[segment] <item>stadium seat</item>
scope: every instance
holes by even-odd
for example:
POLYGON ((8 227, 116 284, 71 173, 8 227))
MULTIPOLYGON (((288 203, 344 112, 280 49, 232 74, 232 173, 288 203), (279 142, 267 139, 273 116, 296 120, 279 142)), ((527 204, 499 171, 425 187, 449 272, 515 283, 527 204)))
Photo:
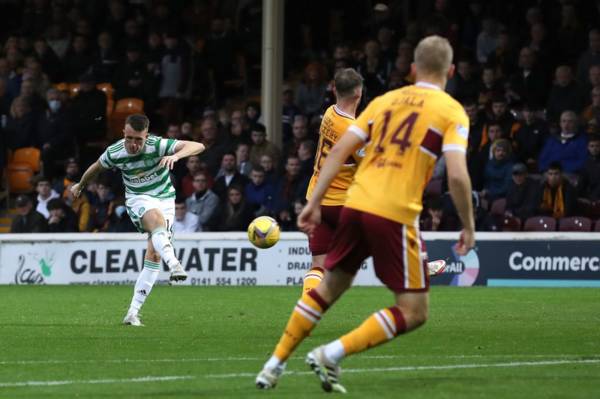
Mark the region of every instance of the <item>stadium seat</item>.
POLYGON ((115 114, 124 114, 128 115, 136 113, 140 113, 143 112, 144 106, 144 101, 138 98, 124 98, 117 101, 116 105, 114 110, 115 114))
POLYGON ((587 232, 591 231, 592 226, 592 222, 589 218, 583 217, 566 217, 559 220, 559 231, 578 231, 587 232))
POLYGON ((124 98, 117 101, 109 119, 109 127, 110 125, 108 136, 109 141, 122 137, 122 132, 127 116, 137 113, 143 113, 144 107, 144 101, 138 98, 124 98))
POLYGON ((7 177, 9 192, 13 194, 29 193, 33 191, 33 186, 31 181, 34 175, 32 168, 28 164, 22 163, 12 163, 7 166, 7 177))
POLYGON ((496 200, 492 203, 491 210, 491 214, 494 215, 504 215, 505 210, 506 206, 506 200, 505 198, 501 198, 496 200))
POLYGON ((96 85, 97 89, 98 89, 104 92, 108 100, 113 100, 114 89, 111 83, 99 83, 96 85))
POLYGON ((114 100, 111 98, 107 98, 107 103, 106 114, 107 118, 110 118, 112 115, 114 108, 114 100))
POLYGON ((514 232, 521 231, 521 221, 518 217, 510 216, 503 216, 500 221, 500 226, 499 226, 502 232, 503 231, 514 232))
POLYGON ((80 88, 80 84, 78 83, 73 83, 69 84, 69 89, 70 95, 71 97, 75 97, 78 93, 80 88))
POLYGON ((524 231, 556 231, 556 219, 546 216, 535 216, 527 219, 525 221, 523 228, 524 231))
POLYGON ((54 89, 55 88, 60 91, 69 91, 69 84, 65 82, 61 82, 54 85, 54 89))
POLYGON ((34 173, 40 172, 41 168, 41 153, 39 149, 34 147, 26 147, 24 148, 20 148, 15 150, 10 160, 9 164, 26 164, 31 168, 34 173))

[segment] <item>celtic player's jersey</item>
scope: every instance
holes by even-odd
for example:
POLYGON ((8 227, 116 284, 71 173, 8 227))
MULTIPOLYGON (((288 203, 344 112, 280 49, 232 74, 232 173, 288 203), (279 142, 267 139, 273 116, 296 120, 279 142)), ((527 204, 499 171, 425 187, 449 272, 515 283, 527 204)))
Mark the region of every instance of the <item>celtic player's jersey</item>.
POLYGON ((162 138, 155 136, 149 136, 142 150, 136 154, 130 154, 125 150, 124 138, 109 146, 98 160, 105 169, 116 168, 121 170, 126 192, 126 198, 142 194, 151 196, 155 198, 174 198, 176 193, 171 183, 168 168, 159 166, 159 162, 162 157, 173 154, 178 140, 162 138))

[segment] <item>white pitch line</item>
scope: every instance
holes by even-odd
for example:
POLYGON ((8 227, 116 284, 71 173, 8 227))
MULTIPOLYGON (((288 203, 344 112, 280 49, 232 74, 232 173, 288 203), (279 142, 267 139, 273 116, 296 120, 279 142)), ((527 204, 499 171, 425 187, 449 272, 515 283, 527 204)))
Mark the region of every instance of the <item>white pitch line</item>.
MULTIPOLYGON (((600 359, 583 359, 579 360, 554 360, 531 362, 515 362, 499 363, 477 364, 462 364, 450 365, 428 366, 405 366, 395 367, 373 368, 344 368, 342 373, 362 373, 385 372, 412 371, 444 370, 461 369, 496 368, 524 367, 541 366, 548 366, 568 364, 600 364, 600 359)), ((203 376, 204 378, 221 379, 248 377, 256 376, 256 373, 230 373, 228 374, 208 374, 203 376)), ((311 371, 289 371, 284 374, 297 375, 309 375, 314 373, 311 371)))
MULTIPOLYGON (((366 373, 381 372, 416 371, 489 368, 505 368, 518 367, 549 366, 569 364, 600 364, 600 359, 583 359, 579 360, 555 360, 520 362, 494 363, 482 364, 462 364, 430 366, 410 366, 375 368, 354 368, 344 369, 344 373, 366 373)), ((50 386, 77 384, 99 384, 148 382, 197 379, 197 376, 147 376, 127 379, 72 380, 7 382, 0 383, 0 388, 19 387, 50 386)), ((223 379, 247 377, 254 377, 256 373, 246 373, 213 374, 203 375, 202 378, 213 379, 223 379)), ((299 375, 309 375, 313 373, 309 371, 289 371, 284 374, 299 375)))
MULTIPOLYGON (((152 359, 104 359, 70 360, 50 359, 40 360, 10 360, 0 361, 0 365, 25 365, 48 364, 73 364, 106 363, 116 364, 123 363, 176 363, 180 362, 184 363, 207 362, 228 362, 263 361, 268 357, 236 357, 192 358, 174 358, 152 359)), ((394 359, 423 358, 431 357, 438 359, 442 358, 447 359, 463 359, 486 358, 562 358, 595 357, 600 356, 600 354, 514 354, 482 355, 430 355, 408 354, 406 355, 361 355, 360 358, 365 359, 394 359)), ((297 356, 290 358, 293 360, 303 360, 304 357, 297 356)))
POLYGON ((124 383, 130 383, 153 382, 164 381, 185 380, 194 379, 197 377, 191 376, 143 376, 145 377, 140 377, 124 379, 108 379, 86 380, 68 380, 46 381, 34 381, 10 382, 0 383, 0 388, 19 387, 50 386, 55 386, 77 384, 101 384, 124 383))

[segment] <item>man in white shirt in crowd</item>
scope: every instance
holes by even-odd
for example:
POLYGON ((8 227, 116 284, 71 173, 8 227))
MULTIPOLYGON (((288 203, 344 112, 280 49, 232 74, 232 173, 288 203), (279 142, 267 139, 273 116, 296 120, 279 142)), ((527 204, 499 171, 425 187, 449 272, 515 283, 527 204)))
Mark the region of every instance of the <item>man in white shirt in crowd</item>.
POLYGON ((59 195, 51 187, 51 183, 49 179, 42 176, 37 179, 36 186, 37 197, 36 200, 36 205, 35 207, 36 211, 40 213, 47 219, 49 218, 49 213, 47 205, 50 200, 55 198, 59 198, 59 195))
POLYGON ((175 218, 173 224, 173 231, 175 234, 180 233, 189 233, 194 232, 197 230, 199 222, 199 217, 191 212, 187 211, 187 208, 185 198, 178 197, 175 201, 175 218))

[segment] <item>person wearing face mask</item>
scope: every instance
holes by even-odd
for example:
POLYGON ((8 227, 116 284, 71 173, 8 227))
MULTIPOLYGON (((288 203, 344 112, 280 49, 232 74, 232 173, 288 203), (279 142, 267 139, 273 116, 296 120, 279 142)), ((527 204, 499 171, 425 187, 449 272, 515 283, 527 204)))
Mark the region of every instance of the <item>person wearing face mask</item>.
POLYGON ((44 113, 39 119, 39 126, 38 130, 39 134, 39 145, 42 151, 41 157, 45 167, 45 171, 49 178, 54 178, 57 174, 57 167, 62 166, 62 162, 57 164, 55 160, 63 160, 73 154, 74 150, 72 130, 72 125, 68 114, 60 99, 60 94, 58 90, 54 88, 50 88, 46 93, 47 108, 44 113))

